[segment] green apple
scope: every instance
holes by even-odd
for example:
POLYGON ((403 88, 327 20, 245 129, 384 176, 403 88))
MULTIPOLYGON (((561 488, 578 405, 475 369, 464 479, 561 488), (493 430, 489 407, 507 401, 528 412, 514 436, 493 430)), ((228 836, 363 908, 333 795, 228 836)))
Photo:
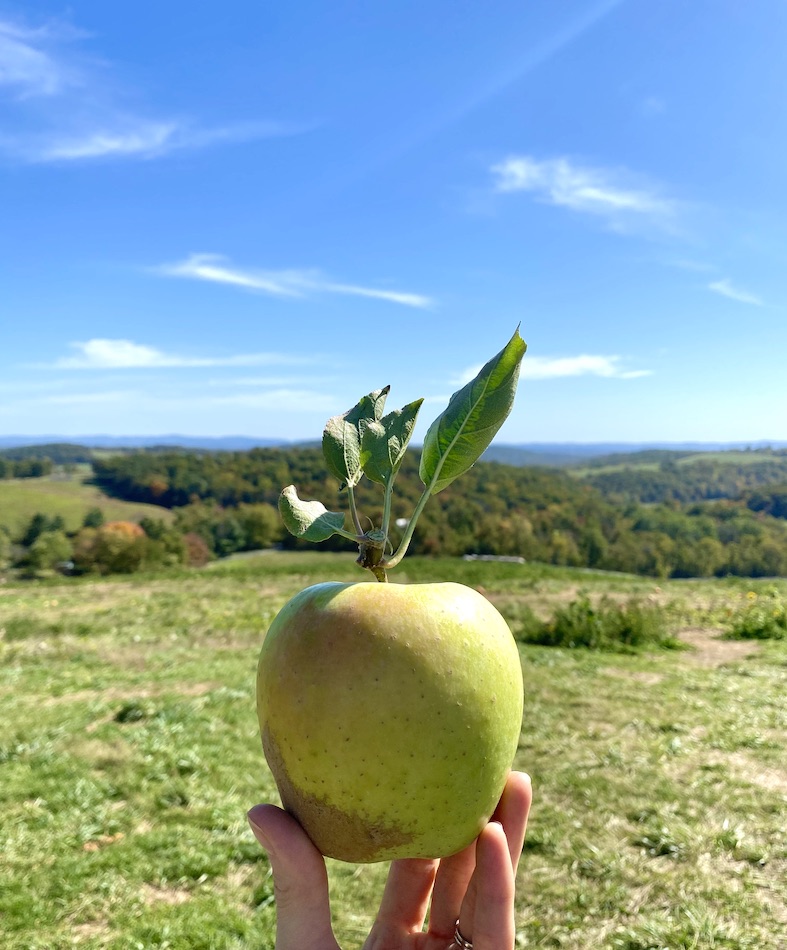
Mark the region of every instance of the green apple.
POLYGON ((523 687, 520 657, 507 623, 478 591, 455 583, 404 585, 374 583, 322 583, 303 590, 285 605, 266 634, 260 655, 257 682, 258 713, 264 751, 286 809, 295 816, 324 855, 352 862, 372 862, 404 857, 443 857, 457 852, 474 840, 495 809, 516 751, 522 721, 523 687))

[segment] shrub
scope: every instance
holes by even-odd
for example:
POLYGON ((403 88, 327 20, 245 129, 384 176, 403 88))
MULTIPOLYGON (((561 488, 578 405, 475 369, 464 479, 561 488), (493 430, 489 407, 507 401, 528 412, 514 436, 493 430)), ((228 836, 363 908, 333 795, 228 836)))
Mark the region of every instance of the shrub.
POLYGON ((63 531, 46 531, 38 536, 27 551, 26 566, 32 574, 55 570, 70 561, 72 554, 72 544, 63 531))
POLYGON ((582 647, 595 650, 629 651, 645 647, 675 648, 679 643, 670 633, 661 611, 652 606, 633 600, 625 604, 618 604, 605 597, 594 606, 586 595, 557 610, 552 619, 526 631, 522 639, 529 643, 570 648, 582 647))
POLYGON ((748 592, 746 604, 733 616, 731 629, 726 636, 733 639, 787 639, 787 604, 774 587, 758 595, 752 591, 748 592))
POLYGON ((97 529, 83 528, 78 534, 74 544, 74 562, 78 572, 113 573, 131 573, 140 569, 146 559, 149 543, 144 531, 139 525, 125 521, 114 521, 105 524, 97 529))
POLYGON ((211 560, 213 556, 211 551, 207 544, 201 536, 193 532, 190 532, 184 535, 183 539, 185 547, 185 562, 190 566, 199 567, 203 566, 211 560))
POLYGON ((504 604, 499 608, 509 626, 516 640, 524 642, 538 642, 536 638, 540 633, 544 625, 531 608, 525 604, 518 601, 504 604))
POLYGON ((93 507, 85 515, 83 521, 83 527, 88 528, 100 528, 105 522, 105 517, 102 509, 98 507, 93 507))
POLYGON ((12 545, 10 533, 5 526, 0 525, 0 570, 4 570, 10 565, 12 554, 12 545))

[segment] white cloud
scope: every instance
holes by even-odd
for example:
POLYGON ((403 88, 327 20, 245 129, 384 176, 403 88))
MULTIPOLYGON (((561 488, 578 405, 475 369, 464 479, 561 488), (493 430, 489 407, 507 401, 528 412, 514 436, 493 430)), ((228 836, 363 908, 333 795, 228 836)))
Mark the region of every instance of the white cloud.
MULTIPOLYGON (((541 357, 527 354, 524 358, 521 369, 521 379, 538 380, 591 375, 605 378, 630 379, 651 375, 651 370, 626 370, 621 366, 622 358, 616 355, 609 356, 584 354, 568 357, 541 357)), ((474 378, 481 368, 481 364, 468 369, 463 373, 460 382, 464 384, 474 378)))
POLYGON ((225 263, 226 259, 220 255, 204 254, 193 254, 184 261, 159 267, 155 271, 166 276, 179 277, 226 284, 279 297, 303 297, 315 292, 367 297, 416 308, 427 309, 434 305, 433 299, 421 294, 387 290, 333 282, 323 277, 317 271, 299 270, 269 271, 241 269, 225 263))
POLYGON ((57 28, 53 25, 36 30, 26 28, 8 21, 0 21, 0 87, 6 87, 20 98, 56 95, 76 81, 76 75, 72 69, 52 55, 48 48, 55 40, 74 34, 71 30, 57 28))
POLYGON ((245 122, 216 128, 200 128, 182 120, 150 121, 139 118, 126 118, 118 115, 109 127, 88 130, 62 137, 55 136, 47 140, 29 141, 21 149, 29 161, 40 163, 73 161, 119 157, 155 158, 179 150, 202 148, 291 134, 304 130, 281 123, 265 122, 245 122))
POLYGON ((54 22, 37 30, 0 19, 0 97, 10 97, 17 110, 6 119, 0 141, 0 152, 14 160, 31 163, 83 162, 100 159, 144 159, 164 156, 176 150, 192 149, 302 133, 313 128, 314 124, 261 121, 233 122, 215 126, 186 117, 145 115, 146 110, 127 109, 110 74, 110 65, 102 61, 100 73, 97 58, 88 61, 74 42, 87 36, 66 23, 54 22))
POLYGON ((87 132, 85 135, 44 143, 30 151, 30 157, 40 162, 68 161, 112 156, 145 155, 155 155, 166 149, 177 129, 175 123, 150 123, 140 122, 134 128, 87 132))
POLYGON ((738 302, 750 305, 759 306, 764 306, 763 300, 757 295, 736 287, 727 279, 723 279, 708 284, 708 289, 713 292, 738 302))
POLYGON ((325 283, 321 284, 314 284, 315 290, 323 290, 333 293, 377 299, 417 308, 428 308, 434 305, 434 301, 429 297, 418 294, 374 289, 350 285, 325 283))
POLYGON ((305 358, 273 353, 242 354, 224 357, 191 357, 166 353, 151 346, 123 339, 94 338, 85 342, 77 342, 70 344, 78 355, 59 358, 54 364, 57 369, 121 369, 144 368, 176 368, 278 365, 304 364, 311 361, 305 358))
POLYGON ((592 214, 607 218, 611 223, 621 223, 638 217, 656 221, 670 217, 675 211, 675 203, 660 196, 653 190, 627 183, 629 175, 609 169, 585 167, 573 163, 564 157, 540 161, 526 155, 509 157, 491 168, 497 192, 506 193, 522 191, 531 192, 549 203, 579 212, 592 214))
POLYGON ((521 374, 523 378, 534 380, 576 376, 591 375, 608 378, 629 379, 651 375, 651 370, 626 370, 620 365, 622 358, 616 355, 611 356, 582 354, 577 356, 557 358, 530 356, 523 361, 521 374))
POLYGON ((245 271, 225 266, 223 262, 226 259, 219 255, 205 254, 195 254, 184 261, 170 265, 163 265, 155 270, 166 276, 179 277, 227 284, 245 289, 259 291, 276 296, 299 297, 304 296, 304 286, 308 285, 309 277, 304 271, 288 271, 268 272, 255 270, 245 271))

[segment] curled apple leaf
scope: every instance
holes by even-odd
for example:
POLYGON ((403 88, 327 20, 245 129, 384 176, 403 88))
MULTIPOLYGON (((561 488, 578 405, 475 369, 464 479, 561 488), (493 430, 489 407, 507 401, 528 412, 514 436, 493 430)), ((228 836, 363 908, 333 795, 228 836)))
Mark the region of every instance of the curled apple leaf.
POLYGON ((284 489, 280 494, 278 507, 285 526, 290 533, 296 537, 315 542, 323 541, 336 534, 355 540, 355 536, 344 530, 345 513, 341 512, 330 512, 320 501, 303 501, 298 497, 296 488, 291 485, 284 489))
POLYGON ((361 442, 364 430, 370 423, 381 419, 384 409, 385 399, 391 387, 387 386, 365 396, 351 409, 328 420, 324 430, 322 444, 323 452, 329 471, 339 480, 341 487, 355 487, 363 473, 361 462, 361 442))
POLYGON ((452 396, 446 409, 432 424, 426 434, 421 457, 419 474, 430 495, 438 493, 473 465, 489 445, 512 408, 522 359, 527 348, 517 329, 505 348, 482 367, 477 376, 452 396))
POLYGON ((417 420, 417 414, 424 399, 419 399, 398 410, 395 410, 378 420, 367 424, 362 434, 360 459, 363 472, 370 480, 386 485, 393 479, 400 467, 417 420))

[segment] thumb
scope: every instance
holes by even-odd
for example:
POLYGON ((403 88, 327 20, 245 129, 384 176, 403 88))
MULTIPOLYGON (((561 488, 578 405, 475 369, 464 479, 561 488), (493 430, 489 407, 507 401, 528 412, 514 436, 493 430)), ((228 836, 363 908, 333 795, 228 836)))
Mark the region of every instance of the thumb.
POLYGON ((255 837, 268 853, 273 875, 277 920, 276 950, 338 950, 338 945, 332 933, 327 874, 323 857, 294 818, 277 806, 265 804, 252 807, 247 816, 255 837))

